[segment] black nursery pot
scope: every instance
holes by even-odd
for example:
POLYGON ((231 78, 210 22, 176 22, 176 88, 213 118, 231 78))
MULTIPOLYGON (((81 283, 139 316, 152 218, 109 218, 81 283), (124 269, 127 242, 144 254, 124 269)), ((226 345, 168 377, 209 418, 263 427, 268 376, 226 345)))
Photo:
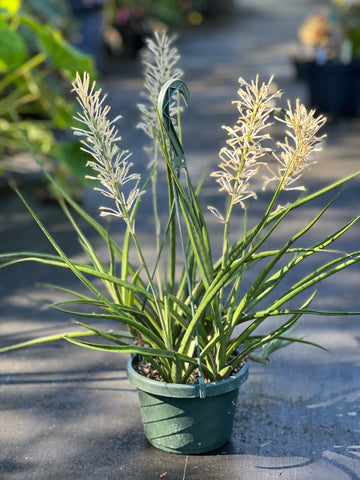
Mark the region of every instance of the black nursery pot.
POLYGON ((298 76, 307 82, 309 89, 309 100, 310 106, 324 113, 328 113, 337 116, 356 117, 360 112, 360 60, 354 60, 348 64, 344 64, 334 61, 329 61, 325 64, 321 65, 314 62, 298 62, 297 71, 302 74, 298 76))

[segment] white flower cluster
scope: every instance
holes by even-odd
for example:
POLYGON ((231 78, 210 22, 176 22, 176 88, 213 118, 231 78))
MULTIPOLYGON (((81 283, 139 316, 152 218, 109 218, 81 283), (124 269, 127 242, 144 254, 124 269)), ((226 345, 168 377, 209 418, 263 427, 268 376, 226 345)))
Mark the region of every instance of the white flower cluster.
MULTIPOLYGON (((273 114, 278 111, 273 101, 282 96, 281 90, 273 92, 271 86, 272 76, 268 83, 263 83, 259 86, 258 77, 249 84, 243 79, 239 78, 240 88, 238 92, 240 100, 234 101, 239 111, 239 116, 236 125, 232 127, 224 126, 230 137, 227 141, 228 146, 221 149, 219 155, 222 162, 218 165, 221 169, 212 173, 223 190, 231 196, 231 205, 238 204, 245 208, 244 200, 250 197, 256 198, 256 193, 251 187, 251 180, 257 173, 262 165, 267 168, 271 175, 265 179, 264 188, 271 182, 277 181, 283 191, 294 189, 302 190, 306 188, 294 184, 300 177, 304 169, 315 161, 310 157, 315 150, 320 150, 319 145, 325 135, 318 137, 317 133, 326 122, 326 118, 321 115, 315 117, 315 110, 308 111, 297 99, 294 110, 289 102, 283 119, 273 114), (272 140, 267 128, 271 126, 269 120, 270 116, 285 124, 287 128, 284 142, 277 142, 276 148, 265 147, 267 141, 272 140), (275 166, 270 165, 267 160, 270 155, 277 161, 275 166)), ((223 216, 213 207, 208 208, 223 222, 223 216)))
POLYGON ((274 181, 282 181, 281 189, 286 190, 305 190, 304 186, 293 185, 300 177, 304 169, 315 161, 311 156, 314 151, 320 150, 319 143, 324 139, 325 135, 318 137, 317 134, 326 122, 326 118, 322 115, 315 117, 315 110, 308 111, 297 99, 294 111, 292 108, 290 102, 288 102, 288 110, 286 111, 284 119, 278 118, 278 120, 286 125, 287 129, 286 136, 284 142, 276 142, 280 149, 280 153, 272 152, 273 157, 278 161, 277 172, 268 165, 268 169, 272 173, 272 177, 268 178, 264 186, 268 183, 274 181))
MULTIPOLYGON (((162 87, 168 80, 176 78, 179 79, 183 76, 183 71, 175 67, 180 57, 177 50, 173 45, 176 36, 170 36, 165 32, 161 34, 154 32, 154 39, 151 38, 147 39, 147 46, 142 56, 142 62, 145 68, 144 71, 146 94, 148 101, 147 103, 138 105, 141 115, 141 121, 138 126, 151 138, 155 139, 154 130, 159 136, 160 128, 157 113, 154 108, 154 103, 156 103, 162 87)), ((170 113, 172 117, 177 108, 175 105, 170 106, 170 113)))
POLYGON ((112 215, 122 218, 130 225, 130 211, 135 201, 144 191, 139 189, 138 185, 141 177, 136 173, 130 174, 129 171, 133 164, 128 162, 131 153, 126 150, 121 150, 116 143, 121 139, 114 124, 121 117, 119 116, 110 121, 107 117, 111 108, 107 105, 103 105, 106 95, 101 96, 101 89, 95 90, 95 82, 90 86, 89 73, 84 73, 83 80, 78 73, 72 87, 83 110, 74 118, 87 128, 73 128, 74 134, 81 137, 82 149, 95 159, 86 163, 98 174, 94 176, 87 176, 87 178, 99 181, 102 186, 94 188, 105 196, 115 200, 115 208, 105 207, 100 207, 102 216, 112 215), (126 196, 121 189, 127 182, 135 182, 135 185, 126 196))
POLYGON ((263 147, 263 142, 271 137, 265 131, 271 124, 268 120, 274 109, 273 99, 281 96, 281 91, 271 92, 271 78, 267 84, 259 85, 258 75, 255 81, 248 83, 243 79, 239 78, 240 88, 238 92, 240 100, 234 101, 239 111, 239 117, 237 123, 232 127, 224 126, 231 138, 227 141, 228 147, 221 148, 219 156, 222 162, 218 165, 221 170, 213 172, 211 176, 216 177, 218 182, 221 186, 220 190, 224 190, 231 195, 233 205, 238 203, 244 208, 244 200, 250 197, 256 198, 256 193, 250 189, 250 180, 264 163, 262 159, 270 149, 263 147))

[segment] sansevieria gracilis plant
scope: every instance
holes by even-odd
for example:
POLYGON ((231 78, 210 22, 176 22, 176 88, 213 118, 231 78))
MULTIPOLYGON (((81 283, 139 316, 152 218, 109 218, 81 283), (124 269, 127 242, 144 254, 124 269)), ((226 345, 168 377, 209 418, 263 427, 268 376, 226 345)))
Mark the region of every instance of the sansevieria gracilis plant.
POLYGON ((25 261, 39 262, 70 270, 87 289, 88 293, 60 288, 71 298, 52 306, 80 319, 81 331, 71 331, 1 348, 1 352, 63 338, 87 349, 142 355, 165 382, 186 383, 195 376, 211 382, 226 378, 248 358, 267 363, 271 353, 294 342, 311 343, 303 338, 294 337, 291 332, 303 315, 349 315, 357 312, 326 312, 311 308, 316 284, 360 261, 360 251, 345 253, 334 250, 333 243, 351 228, 359 216, 320 239, 304 245, 307 236, 333 202, 327 203, 294 234, 289 234, 276 249, 271 248, 273 238, 292 213, 319 199, 354 178, 358 173, 311 194, 303 194, 286 205, 280 203, 288 190, 305 190, 299 183, 302 172, 313 160, 312 155, 324 137, 318 133, 326 119, 308 110, 298 101, 285 110, 275 107, 281 92, 273 89, 272 79, 262 84, 258 77, 250 83, 240 77, 237 101, 233 101, 239 113, 236 125, 224 127, 229 137, 221 150, 218 170, 211 173, 227 200, 223 210, 210 206, 205 215, 199 203, 200 189, 192 186, 182 145, 181 124, 181 99, 189 104, 190 96, 177 65, 179 57, 171 39, 165 34, 148 41, 148 48, 144 57, 147 100, 140 106, 141 116, 140 128, 151 138, 149 170, 145 179, 136 171, 136 162, 130 163, 131 153, 119 146, 120 138, 114 120, 109 119, 110 107, 87 73, 78 74, 72 87, 82 108, 77 117, 79 126, 74 129, 89 157, 95 188, 114 203, 110 206, 100 206, 100 215, 113 217, 126 226, 121 245, 115 242, 100 221, 90 216, 52 180, 60 203, 84 249, 89 262, 81 262, 68 257, 19 192, 20 197, 56 251, 55 255, 23 252, 1 254, 2 267, 25 261), (136 226, 136 218, 144 199, 151 196, 153 201, 154 241, 151 262, 147 260, 136 226), (247 220, 247 204, 256 200, 255 178, 264 178, 264 187, 273 186, 273 193, 260 219, 253 225, 247 220), (106 243, 109 254, 106 260, 102 259, 75 219, 79 214, 106 243), (224 229, 220 257, 214 258, 207 221, 213 214, 224 229), (161 222, 156 192, 161 170, 166 173, 168 192, 167 220, 161 222), (243 231, 234 242, 232 218, 236 209, 243 213, 243 231), (284 139, 276 142, 271 137, 273 121, 284 126, 284 139), (311 256, 319 257, 315 267, 306 273, 299 267, 311 256), (122 327, 109 330, 101 328, 101 320, 111 320, 122 327), (132 249, 136 252, 138 261, 129 262, 132 249), (103 288, 98 287, 101 278, 103 288))

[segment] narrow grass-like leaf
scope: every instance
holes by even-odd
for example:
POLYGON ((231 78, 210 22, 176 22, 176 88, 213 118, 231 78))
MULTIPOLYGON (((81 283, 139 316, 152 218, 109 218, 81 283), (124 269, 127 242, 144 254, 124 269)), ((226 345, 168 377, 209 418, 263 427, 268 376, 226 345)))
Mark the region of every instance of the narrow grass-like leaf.
POLYGON ((76 338, 83 337, 96 336, 96 334, 88 331, 69 331, 54 335, 50 335, 36 338, 35 339, 17 343, 4 347, 0 347, 0 353, 3 353, 22 348, 38 345, 45 343, 63 340, 67 337, 68 338, 76 338))

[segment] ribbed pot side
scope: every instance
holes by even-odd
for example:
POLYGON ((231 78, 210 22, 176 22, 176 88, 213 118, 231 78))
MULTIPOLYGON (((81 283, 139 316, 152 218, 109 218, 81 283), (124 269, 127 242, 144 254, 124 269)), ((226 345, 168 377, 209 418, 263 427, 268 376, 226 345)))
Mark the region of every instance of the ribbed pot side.
POLYGON ((139 360, 138 355, 129 360, 127 371, 129 381, 138 389, 139 403, 146 437, 152 445, 164 451, 181 454, 196 454, 205 453, 221 447, 230 439, 237 400, 240 385, 245 382, 248 377, 248 364, 244 365, 242 369, 234 375, 222 381, 205 384, 205 398, 200 398, 199 385, 185 385, 160 382, 149 379, 137 373, 133 367, 139 360))

